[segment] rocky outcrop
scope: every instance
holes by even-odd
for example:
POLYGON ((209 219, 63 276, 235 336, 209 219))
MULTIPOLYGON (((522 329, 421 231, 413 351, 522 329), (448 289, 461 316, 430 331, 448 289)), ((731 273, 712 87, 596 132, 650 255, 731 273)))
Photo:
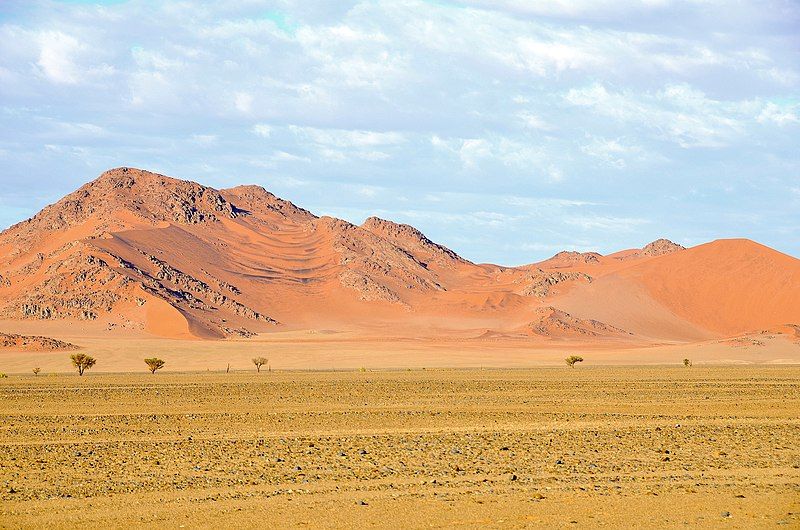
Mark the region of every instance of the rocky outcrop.
POLYGON ((686 248, 667 239, 661 238, 650 243, 643 247, 639 253, 642 256, 659 256, 681 250, 685 250, 686 248))
MULTIPOLYGON (((0 311, 0 316, 13 319, 35 319, 42 320, 68 318, 84 320, 96 320, 99 314, 110 312, 118 301, 129 291, 129 280, 112 269, 103 259, 88 253, 85 248, 67 255, 62 260, 50 262, 44 272, 44 280, 33 285, 20 297, 0 311)), ((44 265, 41 261, 39 268, 44 265)))
POLYGON ((624 330, 596 320, 578 318, 564 311, 551 306, 537 308, 534 312, 536 318, 525 326, 525 331, 532 334, 549 337, 581 336, 596 337, 614 335, 632 335, 624 330))
POLYGON ((568 272, 552 271, 550 272, 537 268, 531 271, 529 275, 524 278, 521 282, 526 284, 520 293, 524 296, 533 296, 543 298, 551 294, 553 290, 552 288, 558 284, 569 281, 581 281, 592 282, 591 276, 580 272, 568 272))
POLYGON ((538 263, 541 268, 565 268, 583 265, 591 265, 598 264, 603 255, 593 252, 561 251, 545 261, 538 263))
POLYGON ((394 291, 372 279, 370 276, 356 272, 352 270, 346 270, 341 273, 339 277, 341 285, 357 292, 360 300, 367 301, 382 301, 401 304, 403 303, 399 296, 394 291))
POLYGON ((426 266, 432 262, 446 264, 452 261, 466 263, 466 261, 453 251, 442 245, 433 242, 417 229, 409 225, 397 223, 373 216, 368 218, 360 227, 392 243, 396 246, 404 249, 426 266))
POLYGON ((427 265, 419 260, 408 251, 366 230, 341 220, 324 217, 318 221, 323 230, 331 234, 333 249, 340 255, 339 264, 346 269, 339 274, 341 285, 357 290, 361 300, 383 300, 399 302, 403 298, 400 293, 407 290, 426 291, 443 291, 444 287, 436 280, 435 274, 428 270, 427 265))
POLYGON ((246 214, 258 213, 270 217, 276 217, 295 222, 309 222, 318 218, 310 212, 274 195, 260 186, 254 185, 244 185, 220 191, 225 198, 236 205, 237 211, 246 214))
POLYGON ((93 229, 97 237, 103 233, 126 228, 128 220, 117 215, 120 211, 129 212, 144 222, 157 223, 166 221, 181 224, 205 224, 215 222, 222 218, 235 218, 242 213, 218 191, 193 182, 179 180, 143 170, 128 168, 117 168, 105 172, 99 177, 52 205, 45 208, 34 217, 14 226, 10 235, 15 241, 15 253, 45 238, 48 234, 76 226, 92 218, 102 219, 93 229))
POLYGON ((215 308, 224 308, 239 316, 252 320, 270 323, 277 323, 274 319, 261 313, 214 289, 207 283, 188 274, 174 267, 154 256, 142 252, 155 269, 151 274, 126 263, 126 266, 141 275, 143 282, 147 289, 163 298, 175 300, 189 304, 192 308, 206 311, 215 308))
POLYGON ((80 348, 73 344, 48 337, 38 336, 29 336, 4 333, 0 332, 0 349, 9 349, 27 351, 45 351, 68 350, 76 350, 80 348))

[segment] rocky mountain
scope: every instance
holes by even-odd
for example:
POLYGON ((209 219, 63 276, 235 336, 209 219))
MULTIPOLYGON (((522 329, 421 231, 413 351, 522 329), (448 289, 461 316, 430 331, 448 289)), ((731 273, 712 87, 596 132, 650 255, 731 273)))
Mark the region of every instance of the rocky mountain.
POLYGON ((336 218, 319 217, 254 185, 220 190, 138 169, 119 168, 108 171, 33 217, 0 233, 0 320, 55 321, 89 321, 107 329, 177 338, 235 338, 276 331, 326 329, 411 337, 445 333, 465 337, 507 333, 535 340, 593 340, 600 338, 622 341, 690 340, 800 322, 800 261, 745 240, 718 242, 688 249, 661 239, 640 249, 609 255, 564 251, 543 262, 521 267, 475 264, 412 227, 372 216, 359 226, 336 218))

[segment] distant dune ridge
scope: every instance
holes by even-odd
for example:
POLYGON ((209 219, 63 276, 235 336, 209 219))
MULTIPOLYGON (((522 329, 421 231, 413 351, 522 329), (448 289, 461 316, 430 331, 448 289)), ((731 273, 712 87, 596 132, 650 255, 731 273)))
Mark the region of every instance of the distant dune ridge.
POLYGON ((665 239, 606 256, 595 253, 561 252, 543 262, 517 267, 472 263, 410 226, 370 216, 360 227, 336 218, 319 217, 254 185, 219 190, 130 167, 110 170, 35 216, 0 233, 0 320, 91 320, 108 323, 109 329, 137 330, 161 337, 217 339, 243 337, 279 330, 326 329, 398 336, 454 336, 481 339, 501 337, 532 341, 614 341, 641 344, 729 337, 766 330, 795 334, 800 320, 800 260, 748 240, 720 240, 686 249, 665 239))

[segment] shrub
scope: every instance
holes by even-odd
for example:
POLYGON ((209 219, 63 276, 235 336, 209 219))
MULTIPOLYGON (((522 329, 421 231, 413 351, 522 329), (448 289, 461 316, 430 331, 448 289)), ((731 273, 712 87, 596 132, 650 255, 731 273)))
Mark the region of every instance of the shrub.
POLYGON ((565 359, 566 364, 570 367, 573 368, 576 363, 582 362, 585 360, 581 357, 576 355, 571 355, 565 359))
POLYGON ((690 359, 686 358, 682 360, 685 367, 690 367, 692 366, 692 362, 690 359))
POLYGON ((80 376, 82 376, 85 370, 93 367, 96 363, 96 359, 86 354, 79 353, 71 355, 71 359, 73 366, 77 368, 80 376))
POLYGON ((257 357, 252 359, 253 364, 256 366, 258 372, 260 373, 260 370, 262 366, 268 363, 268 359, 267 359, 263 357, 257 357))
POLYGON ((42 368, 36 367, 32 370, 35 376, 38 376, 42 368))
POLYGON ((0 372, 0 379, 5 378, 9 377, 7 375, 7 374, 0 372))
POLYGON ((147 365, 153 375, 157 370, 158 370, 164 367, 165 363, 164 361, 158 358, 147 358, 143 360, 147 365))

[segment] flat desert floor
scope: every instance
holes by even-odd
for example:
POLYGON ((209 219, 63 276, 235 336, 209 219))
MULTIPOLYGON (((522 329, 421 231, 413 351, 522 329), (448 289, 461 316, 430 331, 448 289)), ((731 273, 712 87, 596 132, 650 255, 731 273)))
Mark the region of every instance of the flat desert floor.
POLYGON ((0 528, 59 527, 389 527, 422 528, 621 527, 800 528, 800 366, 617 367, 580 365, 519 370, 439 370, 322 372, 105 374, 9 377, 0 381, 0 528))

